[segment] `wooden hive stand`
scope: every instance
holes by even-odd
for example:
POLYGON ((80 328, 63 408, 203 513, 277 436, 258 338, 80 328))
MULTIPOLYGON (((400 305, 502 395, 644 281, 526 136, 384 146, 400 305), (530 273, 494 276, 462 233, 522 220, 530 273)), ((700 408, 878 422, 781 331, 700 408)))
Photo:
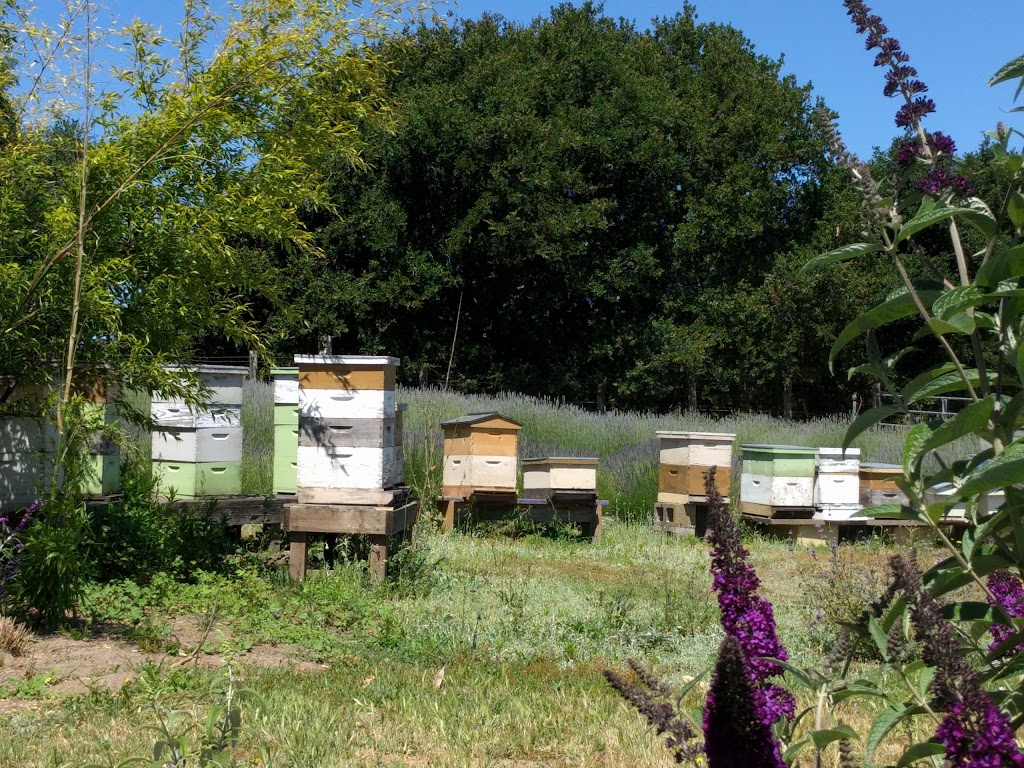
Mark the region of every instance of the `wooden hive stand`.
POLYGON ((711 467, 716 467, 716 484, 727 503, 730 492, 732 453, 735 434, 721 433, 659 431, 659 488, 653 523, 655 531, 671 534, 704 536, 707 525, 707 500, 704 476, 711 467))
POLYGON ((296 503, 284 505, 284 527, 290 536, 290 577, 297 582, 306 576, 309 534, 323 534, 329 539, 328 558, 332 551, 331 542, 339 535, 367 535, 370 540, 370 576, 375 580, 384 580, 392 542, 396 536, 408 541, 418 516, 418 503, 410 497, 409 489, 403 485, 403 453, 401 440, 400 409, 395 400, 395 380, 398 358, 379 356, 295 356, 298 371, 298 411, 296 503))

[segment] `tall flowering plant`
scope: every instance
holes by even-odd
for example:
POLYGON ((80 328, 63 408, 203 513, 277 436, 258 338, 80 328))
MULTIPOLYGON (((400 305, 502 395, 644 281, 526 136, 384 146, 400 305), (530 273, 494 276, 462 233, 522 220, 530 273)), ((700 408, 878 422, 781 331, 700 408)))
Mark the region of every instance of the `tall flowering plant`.
MULTIPOLYGON (((931 724, 932 738, 908 747, 897 765, 930 764, 969 768, 1024 765, 1015 734, 1024 723, 1024 590, 1019 579, 1024 570, 1024 492, 1024 440, 1017 436, 1024 409, 1024 157, 1011 144, 1022 133, 999 124, 988 146, 1006 184, 992 200, 982 200, 961 172, 952 138, 925 124, 938 109, 903 46, 863 1, 844 0, 844 7, 884 76, 884 94, 898 100, 894 124, 905 131, 896 153, 897 175, 883 184, 844 145, 828 114, 822 114, 823 127, 836 162, 845 168, 865 202, 867 226, 862 240, 812 259, 804 269, 814 269, 870 254, 884 254, 899 277, 900 288, 846 327, 831 349, 832 360, 853 341, 867 334, 867 361, 851 371, 873 375, 889 393, 891 403, 864 412, 850 425, 844 447, 882 419, 911 412, 924 399, 939 395, 962 394, 968 404, 951 419, 913 424, 906 436, 900 485, 910 502, 865 510, 868 515, 905 518, 929 525, 947 553, 921 574, 908 558, 893 561, 894 582, 886 604, 866 613, 859 637, 875 642, 885 665, 906 683, 906 697, 897 698, 866 682, 851 687, 839 680, 794 675, 794 679, 818 685, 827 706, 849 696, 866 695, 885 703, 862 739, 866 763, 880 744, 909 720, 931 724), (916 315, 922 327, 916 338, 931 338, 946 360, 924 371, 905 369, 907 349, 883 349, 875 330, 916 315), (945 462, 938 450, 962 438, 980 439, 983 447, 972 459, 945 462), (960 543, 949 537, 941 523, 956 509, 966 509, 967 527, 960 543), (944 238, 947 246, 938 254, 934 244, 944 238), (912 636, 921 653, 909 651, 912 636), (960 599, 966 586, 974 599, 960 599)), ((997 71, 989 84, 1024 79, 1024 56, 997 71)))
POLYGON ((23 533, 37 513, 40 507, 39 503, 34 503, 18 513, 0 515, 0 601, 2 601, 6 588, 16 577, 18 565, 23 553, 24 546, 23 533))

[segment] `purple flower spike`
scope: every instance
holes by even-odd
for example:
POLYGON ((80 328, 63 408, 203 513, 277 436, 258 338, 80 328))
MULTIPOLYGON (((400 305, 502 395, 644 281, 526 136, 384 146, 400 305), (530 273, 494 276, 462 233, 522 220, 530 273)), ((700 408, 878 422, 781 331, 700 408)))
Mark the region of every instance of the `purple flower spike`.
POLYGON ((779 665, 762 657, 787 660, 789 655, 778 637, 771 603, 756 593, 761 581, 748 562, 749 552, 742 546, 739 530, 714 482, 715 470, 707 472, 706 489, 708 497, 708 539, 711 544, 713 589, 717 592, 722 624, 726 634, 736 639, 746 660, 752 682, 761 694, 758 708, 762 722, 769 726, 782 716, 791 719, 795 710, 795 701, 786 691, 766 682, 768 678, 783 674, 783 669, 779 665))
POLYGON ((957 701, 936 729, 936 738, 946 746, 946 758, 951 768, 1006 768, 1010 766, 1024 766, 1024 757, 1016 746, 1013 730, 1007 717, 984 692, 978 690, 971 700, 957 701))
POLYGON ((956 147, 952 138, 940 132, 935 132, 928 135, 929 142, 935 152, 953 156, 956 152, 956 147))
MULTIPOLYGON (((997 600, 1000 607, 1012 618, 1019 618, 1024 616, 1024 586, 1020 579, 1006 571, 997 571, 988 576, 987 582, 988 588, 997 600)), ((1001 624, 993 624, 990 630, 993 639, 989 646, 990 653, 996 647, 1014 635, 1015 628, 1001 624)), ((1024 651, 1024 644, 1020 644, 1011 652, 1016 654, 1024 651)))

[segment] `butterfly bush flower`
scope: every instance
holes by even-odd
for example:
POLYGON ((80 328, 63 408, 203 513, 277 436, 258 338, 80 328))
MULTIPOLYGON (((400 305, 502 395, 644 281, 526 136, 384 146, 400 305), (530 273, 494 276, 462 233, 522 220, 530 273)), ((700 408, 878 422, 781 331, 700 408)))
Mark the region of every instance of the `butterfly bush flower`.
MULTIPOLYGON (((1018 618, 1024 616, 1024 585, 1019 578, 1006 571, 998 571, 991 574, 986 581, 989 590, 1009 617, 1018 618)), ((989 646, 990 652, 1013 635, 1016 631, 1013 627, 994 623, 990 630, 993 639, 989 646)), ((1018 644, 1012 653, 1019 653, 1024 651, 1024 644, 1018 644)))
POLYGON ((940 607, 930 593, 921 586, 918 572, 912 563, 900 556, 894 556, 891 561, 895 581, 904 595, 914 626, 915 636, 922 645, 922 657, 926 664, 935 667, 935 674, 929 689, 936 703, 946 711, 936 731, 936 737, 945 747, 946 764, 951 768, 1004 768, 1024 765, 1024 754, 1017 748, 1009 718, 998 707, 981 687, 978 676, 958 650, 958 643, 952 627, 944 618, 940 607))
POLYGON ((770 725, 761 720, 757 705, 757 690, 749 673, 749 663, 740 642, 733 635, 727 635, 720 647, 705 706, 703 727, 705 736, 704 750, 709 768, 786 768, 782 759, 780 745, 773 735, 770 725))
POLYGON ((706 490, 708 497, 708 539, 711 544, 711 571, 713 575, 713 588, 718 596, 722 625, 727 635, 736 639, 743 653, 756 696, 758 713, 762 723, 769 727, 781 717, 791 718, 795 710, 795 701, 789 692, 767 680, 784 672, 779 665, 763 657, 786 661, 789 655, 778 637, 771 603, 756 593, 761 581, 748 562, 749 552, 742 546, 739 530, 714 482, 715 473, 713 468, 706 475, 706 490))
POLYGON ((0 598, 4 594, 6 585, 15 579, 18 563, 22 555, 24 544, 20 537, 22 533, 39 511, 40 507, 39 503, 33 503, 16 517, 16 522, 11 526, 11 516, 0 517, 0 598))
MULTIPOLYGON (((941 157, 950 158, 955 152, 955 144, 950 137, 940 132, 928 134, 921 125, 922 119, 936 110, 934 100, 921 95, 929 89, 918 77, 917 69, 909 64, 909 55, 903 51, 898 40, 888 35, 888 30, 879 16, 873 14, 867 5, 859 0, 844 0, 844 5, 858 32, 866 35, 865 45, 868 50, 877 50, 874 66, 887 68, 883 92, 888 97, 902 96, 904 102, 897 111, 895 118, 896 125, 915 133, 918 138, 914 141, 903 141, 897 153, 897 163, 903 168, 908 168, 920 159, 933 163, 941 157)), ((956 199, 974 194, 969 183, 962 177, 934 165, 914 187, 919 191, 935 197, 949 192, 956 199)))

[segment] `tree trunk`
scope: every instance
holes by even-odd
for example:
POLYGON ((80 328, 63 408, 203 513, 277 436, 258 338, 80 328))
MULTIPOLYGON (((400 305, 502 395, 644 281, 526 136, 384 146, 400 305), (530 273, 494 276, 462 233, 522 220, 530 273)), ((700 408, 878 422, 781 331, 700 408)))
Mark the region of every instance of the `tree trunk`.
POLYGON ((793 396, 792 381, 790 377, 785 377, 783 383, 783 418, 786 420, 792 420, 793 416, 793 396))
POLYGON ((322 334, 319 338, 319 354, 324 355, 332 355, 332 337, 327 334, 322 334))
POLYGON ((688 385, 688 411, 695 412, 698 410, 698 385, 696 377, 692 376, 689 380, 688 385))

